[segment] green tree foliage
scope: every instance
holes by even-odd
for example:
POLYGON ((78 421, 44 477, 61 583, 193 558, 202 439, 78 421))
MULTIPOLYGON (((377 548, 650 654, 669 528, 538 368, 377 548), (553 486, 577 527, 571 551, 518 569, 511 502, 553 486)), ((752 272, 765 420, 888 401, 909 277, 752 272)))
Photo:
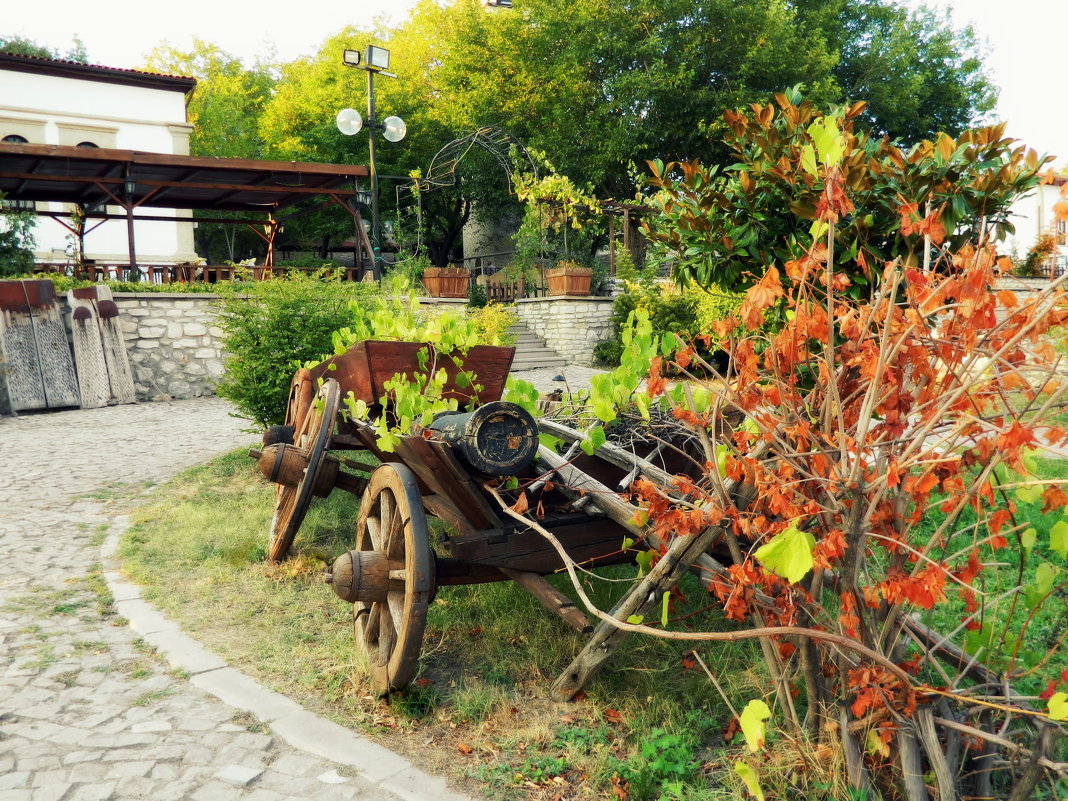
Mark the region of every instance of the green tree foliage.
MULTIPOLYGON (((12 276, 31 272, 34 264, 34 245, 33 228, 35 220, 35 214, 31 212, 17 212, 0 215, 0 277, 12 276)), ((4 195, 0 192, 0 204, 4 195)))
POLYGON ((821 0, 798 5, 802 17, 821 30, 831 48, 840 55, 832 74, 840 89, 841 98, 849 101, 864 100, 867 105, 860 119, 873 134, 884 134, 911 143, 943 132, 956 136, 981 121, 994 106, 998 94, 983 71, 981 49, 971 26, 957 30, 950 23, 948 13, 922 8, 912 10, 881 0, 821 0))
POLYGON ((67 60, 83 64, 88 64, 88 55, 83 42, 76 35, 69 49, 65 52, 42 45, 33 40, 17 35, 12 36, 0 36, 0 52, 51 59, 67 60))
MULTIPOLYGON (((153 71, 195 77, 198 85, 188 99, 187 118, 194 126, 190 139, 190 154, 197 156, 212 156, 256 159, 265 157, 265 146, 258 133, 259 120, 275 86, 274 70, 268 63, 258 61, 250 67, 214 44, 195 38, 191 51, 182 51, 165 44, 158 45, 149 55, 145 67, 153 71)), ((207 223, 197 227, 198 250, 212 261, 237 260, 262 249, 261 240, 251 231, 239 225, 207 223)), ((209 216, 224 216, 226 212, 211 212, 209 216)))
POLYGON ((232 401, 241 416, 263 427, 283 422, 291 378, 297 367, 305 362, 320 359, 333 352, 332 333, 351 321, 350 300, 376 292, 376 285, 347 283, 294 272, 282 279, 241 285, 240 291, 221 286, 219 325, 225 330, 226 372, 217 389, 219 395, 232 401))

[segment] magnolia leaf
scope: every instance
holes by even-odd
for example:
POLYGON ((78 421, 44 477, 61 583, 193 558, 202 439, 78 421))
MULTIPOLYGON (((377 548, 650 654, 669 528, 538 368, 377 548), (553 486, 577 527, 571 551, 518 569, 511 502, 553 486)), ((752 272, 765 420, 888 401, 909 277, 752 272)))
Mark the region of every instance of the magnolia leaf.
POLYGON ((797 523, 800 518, 793 519, 787 528, 777 534, 755 552, 755 557, 767 569, 792 583, 799 581, 811 570, 814 564, 812 554, 815 543, 813 535, 798 528, 797 523))
POLYGON ((748 747, 751 752, 755 752, 763 748, 766 732, 766 727, 764 723, 771 715, 771 711, 765 702, 759 699, 755 699, 748 702, 739 717, 739 724, 746 741, 748 747))
POLYGON ((1050 527, 1050 547, 1063 558, 1068 557, 1068 522, 1062 519, 1050 527))
POLYGON ((735 762, 734 769, 750 794, 758 801, 765 801, 765 797, 758 782, 757 776, 752 767, 743 762, 735 762))
POLYGON ((1048 700, 1048 710, 1051 719, 1057 721, 1068 721, 1068 693, 1062 692, 1056 692, 1048 700))

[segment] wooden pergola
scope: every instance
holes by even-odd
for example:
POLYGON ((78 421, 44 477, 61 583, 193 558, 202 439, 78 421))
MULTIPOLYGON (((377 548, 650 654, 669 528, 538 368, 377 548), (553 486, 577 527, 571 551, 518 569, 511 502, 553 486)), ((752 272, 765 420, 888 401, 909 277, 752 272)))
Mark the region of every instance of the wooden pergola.
MULTIPOLYGON (((373 250, 356 203, 358 181, 370 175, 367 166, 198 157, 98 148, 0 142, 0 190, 8 201, 59 202, 84 210, 84 222, 77 226, 70 211, 35 210, 37 215, 52 217, 81 238, 86 233, 85 224, 94 221, 90 231, 107 220, 126 219, 130 269, 138 270, 134 232, 134 221, 203 222, 247 225, 268 244, 264 267, 273 267, 276 238, 286 221, 334 204, 352 216, 357 236, 357 261, 362 267, 375 270, 373 250), (178 216, 179 209, 206 212, 237 212, 239 217, 178 216), (119 206, 121 214, 108 210, 119 206)), ((3 211, 21 211, 16 203, 3 211)))

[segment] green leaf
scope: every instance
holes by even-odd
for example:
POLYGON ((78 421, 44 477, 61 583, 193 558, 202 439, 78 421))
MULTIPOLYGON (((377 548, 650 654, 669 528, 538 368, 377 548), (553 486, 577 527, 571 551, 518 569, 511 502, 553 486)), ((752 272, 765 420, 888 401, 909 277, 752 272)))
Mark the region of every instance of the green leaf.
POLYGON ((624 537, 622 543, 621 549, 625 551, 635 544, 635 539, 628 537, 624 537))
POLYGON ((664 592, 662 596, 661 609, 661 615, 660 620, 662 625, 666 627, 668 623, 668 610, 670 598, 670 592, 664 592))
POLYGON ((1068 522, 1062 519, 1050 527, 1050 547, 1063 558, 1068 557, 1068 522))
POLYGON ((818 174, 818 170, 815 156, 815 152, 812 146, 807 144, 802 146, 800 163, 803 169, 809 174, 815 178, 818 174))
POLYGON ((1037 532, 1034 527, 1030 527, 1021 533, 1021 545, 1025 550, 1030 551, 1033 547, 1036 541, 1037 536, 1037 532))
POLYGON ((1043 490, 1039 484, 1025 487, 1019 487, 1014 490, 1014 494, 1017 499, 1024 503, 1034 503, 1041 499, 1043 490))
POLYGON ((715 462, 717 471, 721 477, 725 477, 726 473, 726 465, 729 449, 727 445, 721 443, 714 447, 715 462))
POLYGON ((635 556, 635 560, 639 568, 639 575, 645 575, 650 569, 652 560, 654 555, 653 551, 646 550, 641 552, 635 556))
POLYGON ((792 520, 787 528, 777 534, 755 552, 755 556, 765 568, 794 584, 804 577, 813 567, 812 551, 815 545, 815 540, 812 534, 797 527, 799 518, 792 520))
POLYGON ((592 456, 594 452, 594 446, 591 439, 587 434, 579 443, 582 451, 588 456, 592 456))
POLYGON ((750 751, 755 752, 763 748, 766 732, 765 721, 771 716, 771 712, 764 700, 754 699, 748 702, 739 717, 740 727, 750 751))
POLYGON ((604 445, 606 441, 606 435, 602 426, 595 426, 589 430, 587 434, 595 449, 604 445))
POLYGON ((765 797, 759 784, 756 773, 751 766, 743 762, 735 762, 734 769, 750 794, 758 801, 765 801, 765 797))
POLYGON ((1056 567, 1047 562, 1043 562, 1036 568, 1035 575, 1035 582, 1034 586, 1038 593, 1043 596, 1049 593, 1052 588, 1058 572, 1056 567))
POLYGON ((626 620, 627 624, 638 625, 642 624, 644 620, 644 616, 640 615, 630 615, 626 620))
POLYGON ((1057 721, 1068 721, 1068 693, 1062 692, 1056 692, 1048 700, 1048 709, 1051 719, 1057 721))

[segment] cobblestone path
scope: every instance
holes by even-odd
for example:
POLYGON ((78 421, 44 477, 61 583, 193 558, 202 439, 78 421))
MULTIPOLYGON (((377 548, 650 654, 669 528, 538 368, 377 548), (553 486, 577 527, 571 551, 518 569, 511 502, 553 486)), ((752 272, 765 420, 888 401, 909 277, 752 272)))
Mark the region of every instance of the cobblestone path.
MULTIPOLYGON (((459 798, 397 756, 304 711, 291 701, 263 690, 207 652, 196 654, 190 671, 175 669, 125 623, 123 596, 109 596, 100 567, 100 545, 113 521, 106 497, 136 491, 225 450, 252 442, 223 401, 212 398, 27 415, 0 419, 0 801, 104 801, 108 799, 282 801, 286 799, 443 799, 459 798), (273 710, 263 721, 210 695, 204 686, 238 707, 273 710)), ((168 655, 198 648, 163 619, 154 641, 168 655)))

